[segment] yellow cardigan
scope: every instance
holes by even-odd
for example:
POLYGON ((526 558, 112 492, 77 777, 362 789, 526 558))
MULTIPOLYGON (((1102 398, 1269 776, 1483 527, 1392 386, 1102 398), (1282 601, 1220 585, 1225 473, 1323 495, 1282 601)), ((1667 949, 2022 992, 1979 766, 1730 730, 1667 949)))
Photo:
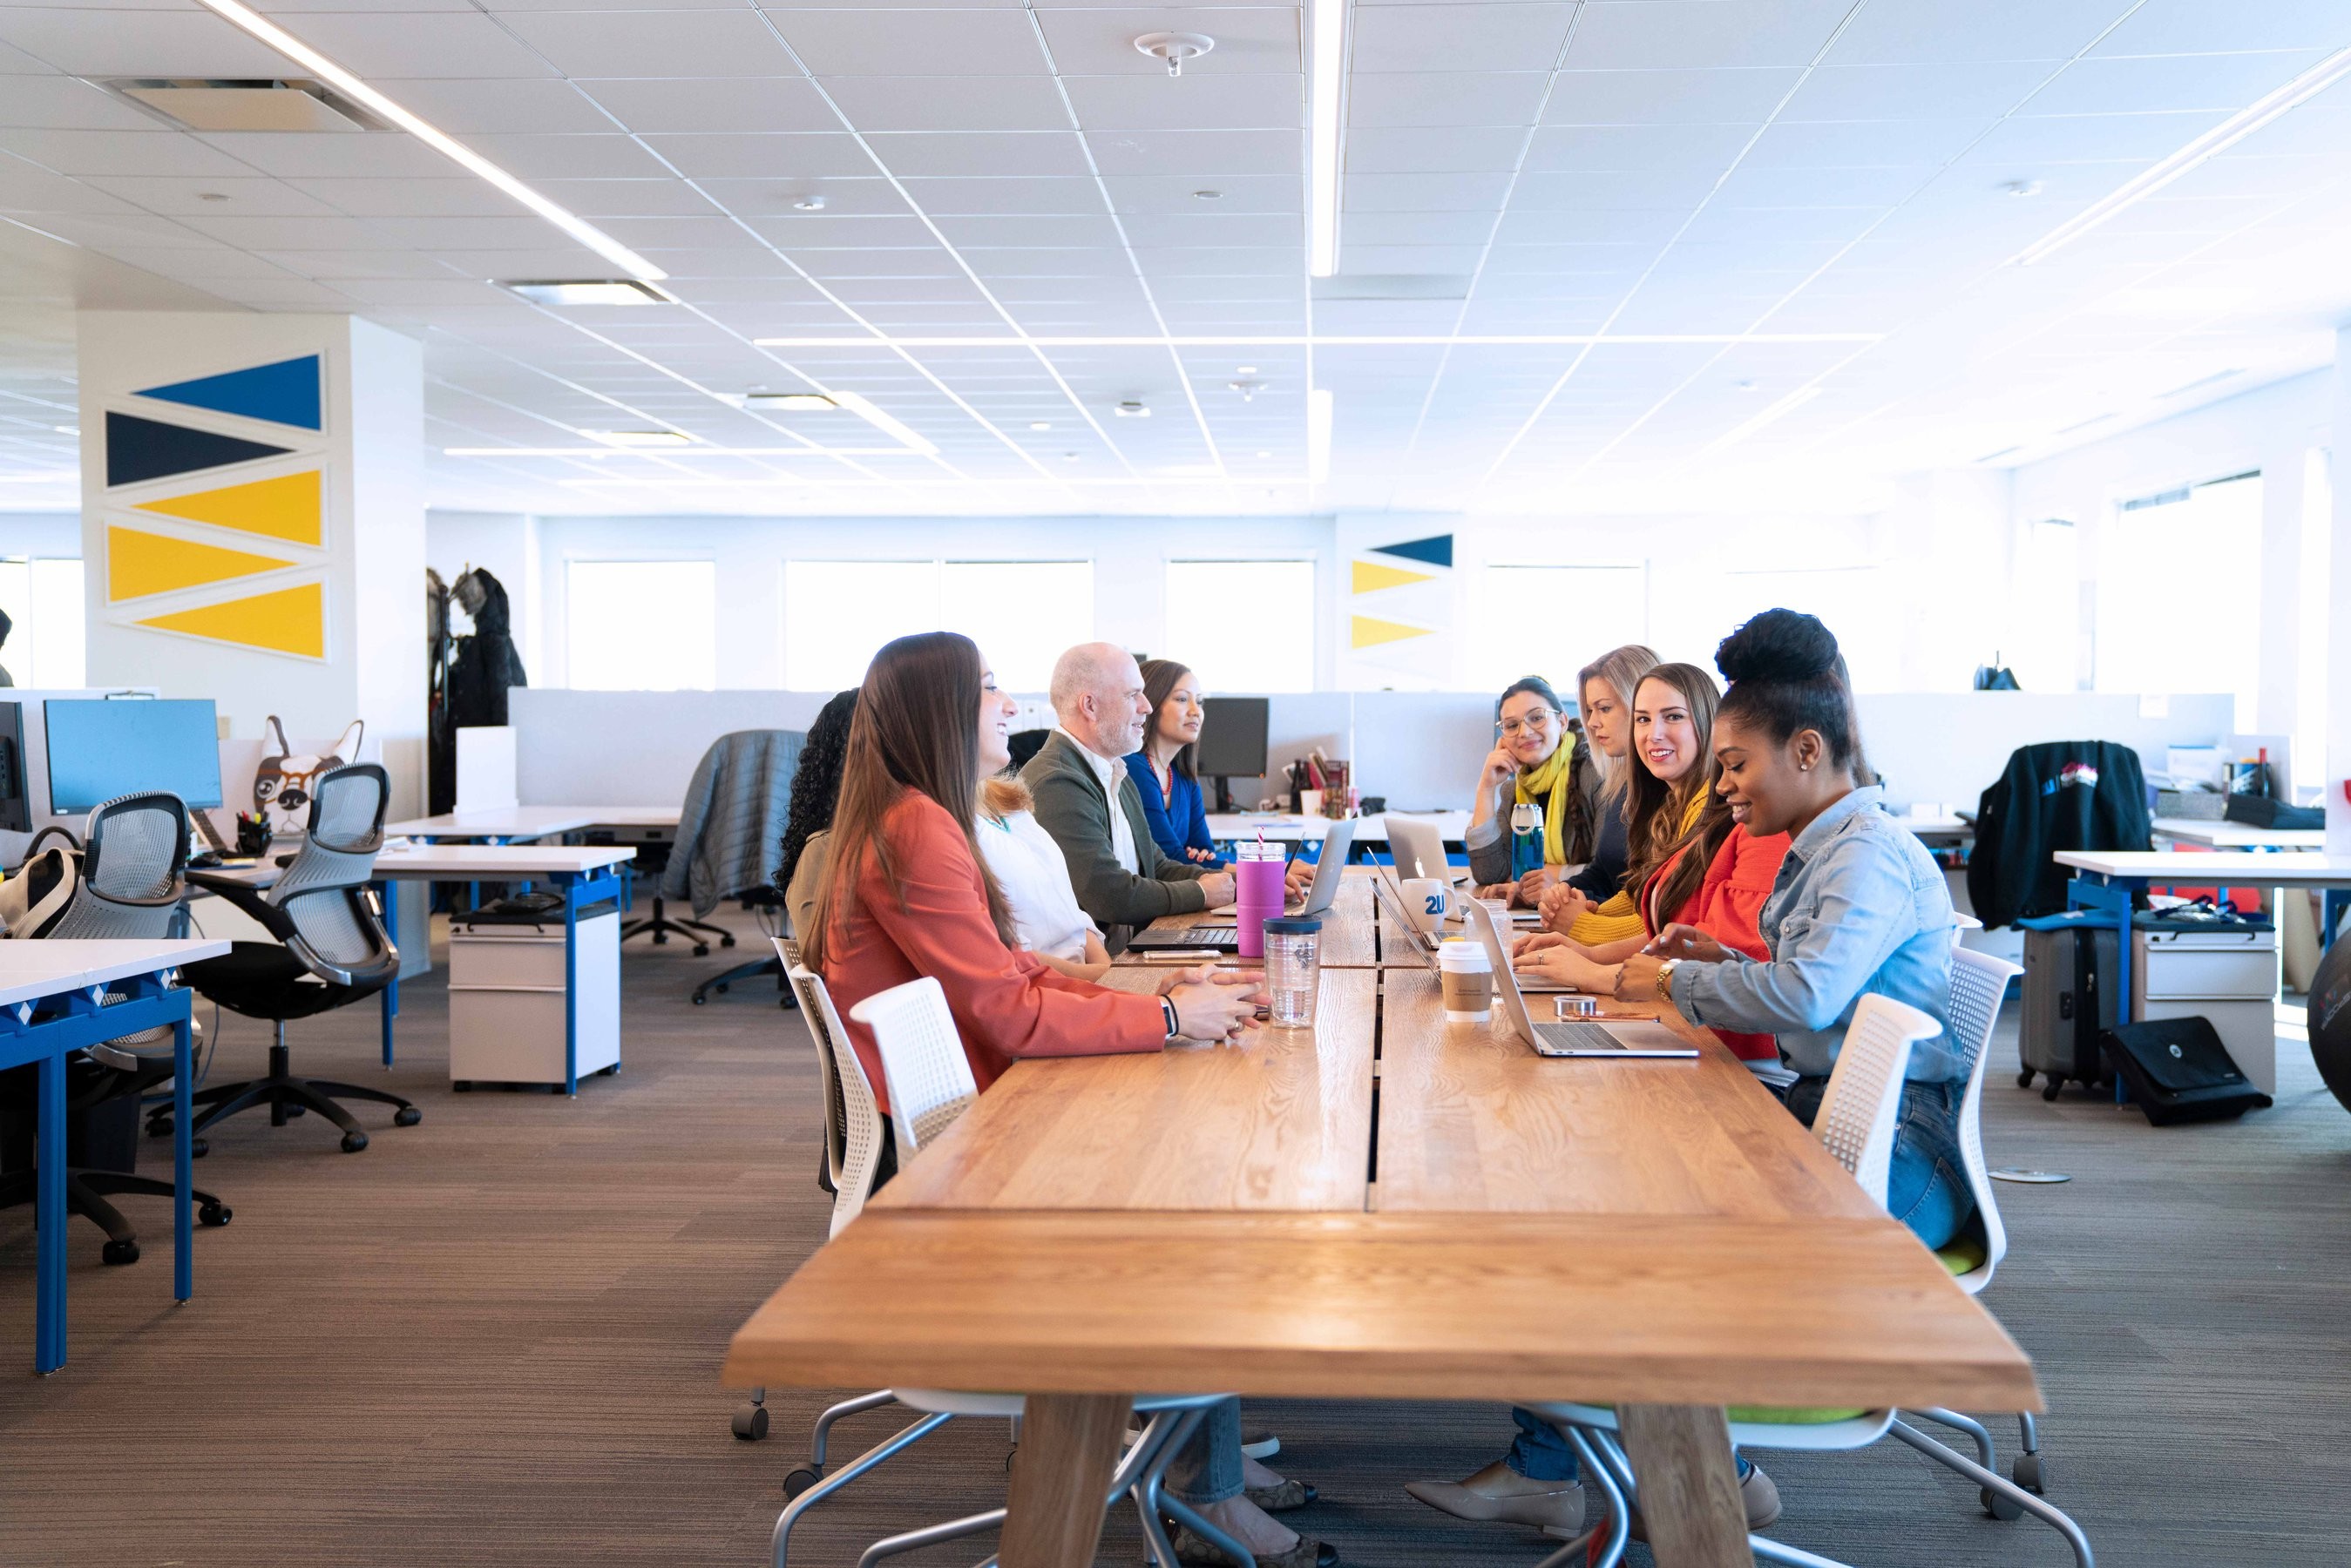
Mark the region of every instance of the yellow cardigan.
MULTIPOLYGON (((1579 917, 1566 933, 1572 940, 1587 945, 1600 945, 1646 933, 1646 926, 1639 912, 1634 890, 1621 888, 1609 898, 1579 917)), ((1695 826, 1706 803, 1706 792, 1701 792, 1687 806, 1677 836, 1686 836, 1695 826)))

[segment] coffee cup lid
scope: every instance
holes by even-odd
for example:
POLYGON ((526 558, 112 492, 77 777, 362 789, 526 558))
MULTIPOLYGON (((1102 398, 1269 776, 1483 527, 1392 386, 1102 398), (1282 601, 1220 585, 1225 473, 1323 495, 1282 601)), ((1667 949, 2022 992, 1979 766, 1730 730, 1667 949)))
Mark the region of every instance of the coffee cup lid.
POLYGON ((1479 969, 1491 969, 1490 961, 1481 943, 1464 938, 1447 938, 1440 943, 1437 955, 1440 964, 1451 967, 1479 969))

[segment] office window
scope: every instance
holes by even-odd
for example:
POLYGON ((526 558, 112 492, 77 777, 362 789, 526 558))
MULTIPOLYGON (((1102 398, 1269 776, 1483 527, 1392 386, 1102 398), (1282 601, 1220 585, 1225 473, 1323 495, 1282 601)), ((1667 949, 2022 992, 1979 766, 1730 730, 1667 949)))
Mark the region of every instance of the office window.
POLYGON ((2100 551, 2095 685, 2101 691, 2165 694, 2230 693, 2236 697, 2237 731, 2252 731, 2258 693, 2259 606, 2262 485, 2259 472, 2250 472, 2125 502, 2114 516, 2100 551))
POLYGON ((1165 576, 1166 649, 1152 650, 1187 664, 1212 694, 1307 692, 1314 689, 1317 603, 1314 563, 1310 560, 1253 561, 1169 561, 1165 576))
POLYGON ((18 685, 30 688, 69 689, 86 685, 83 562, 77 558, 0 559, 0 608, 11 618, 12 629, 5 646, 0 648, 0 660, 18 685))
POLYGON ((1000 689, 1021 693, 1045 693, 1055 660, 1069 647, 1094 639, 1094 575, 1092 562, 947 562, 940 568, 940 626, 971 637, 994 671, 1000 689))
POLYGON ((1573 690, 1576 670, 1614 647, 1649 641, 1646 566, 1635 564, 1606 566, 1489 565, 1485 569, 1472 635, 1474 689, 1496 691, 1531 673, 1550 680, 1564 702, 1578 705, 1581 695, 1573 690))
POLYGON ((794 561, 786 563, 783 625, 785 686, 796 691, 835 691, 860 684, 874 652, 897 637, 942 628, 972 637, 1005 691, 1041 694, 1047 688, 1053 662, 1066 648, 1094 637, 1093 566, 1089 561, 794 561))
POLYGON ((2078 690, 2085 669, 2077 529, 2070 519, 2040 519, 2026 524, 2020 538, 2007 643, 1999 650, 2024 690, 2045 692, 2078 690))
POLYGON ((716 688, 716 568, 710 561, 574 561, 568 563, 566 612, 569 685, 579 690, 710 690, 716 688))

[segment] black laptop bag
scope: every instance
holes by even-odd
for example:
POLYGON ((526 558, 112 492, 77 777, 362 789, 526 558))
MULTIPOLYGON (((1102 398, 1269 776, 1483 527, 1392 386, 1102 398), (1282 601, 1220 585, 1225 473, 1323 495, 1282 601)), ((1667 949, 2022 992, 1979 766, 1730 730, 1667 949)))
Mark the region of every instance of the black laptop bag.
POLYGON ((2232 1061, 2210 1022, 2200 1015, 2129 1024, 2104 1032, 2100 1041, 2109 1062, 2151 1124, 2158 1126, 2238 1117, 2248 1110, 2272 1106, 2273 1099, 2254 1087, 2232 1061))

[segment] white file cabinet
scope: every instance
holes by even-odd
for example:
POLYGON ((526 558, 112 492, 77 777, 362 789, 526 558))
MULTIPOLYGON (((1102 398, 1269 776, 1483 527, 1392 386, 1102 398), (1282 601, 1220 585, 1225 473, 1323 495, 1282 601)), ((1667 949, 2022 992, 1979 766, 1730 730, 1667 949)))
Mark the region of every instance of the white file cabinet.
POLYGON ((2138 1021, 2158 1021, 2194 1015, 2207 1017, 2237 1065, 2261 1092, 2274 1096, 2278 959, 2274 931, 2138 931, 2132 966, 2132 1016, 2138 1021))
MULTIPOLYGON (((453 1084, 492 1083, 549 1084, 559 1087, 566 1082, 565 928, 559 917, 544 925, 453 925, 449 944, 450 1074, 453 1084)), ((582 1078, 619 1063, 620 918, 617 909, 606 904, 583 916, 577 924, 576 992, 577 1075, 582 1078)))

